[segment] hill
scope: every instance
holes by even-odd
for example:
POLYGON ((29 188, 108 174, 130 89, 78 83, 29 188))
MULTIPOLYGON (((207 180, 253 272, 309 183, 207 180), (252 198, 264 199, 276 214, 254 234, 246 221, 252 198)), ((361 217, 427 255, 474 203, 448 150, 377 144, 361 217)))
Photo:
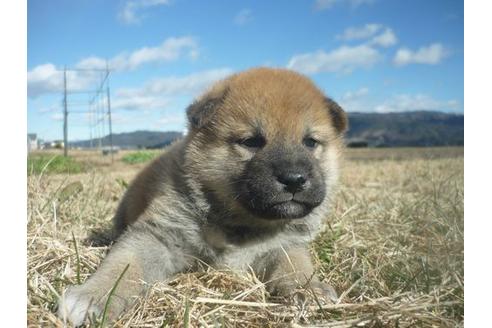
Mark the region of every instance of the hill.
MULTIPOLYGON (((462 146, 464 142, 464 115, 439 112, 415 111, 416 112, 393 113, 371 113, 349 112, 349 129, 346 136, 348 145, 354 147, 414 147, 437 146, 462 146)), ((181 132, 137 131, 133 132, 113 134, 113 145, 123 148, 161 148, 168 145, 175 140, 183 137, 181 132)), ((73 146, 80 147, 90 147, 90 140, 69 143, 73 146)), ((102 145, 109 146, 109 136, 102 138, 102 145)), ((99 140, 94 140, 92 144, 97 145, 99 140)))
POLYGON ((460 114, 450 114, 441 112, 415 111, 416 112, 392 113, 362 113, 356 112, 348 113, 349 119, 349 129, 347 133, 348 146, 353 145, 380 147, 419 146, 460 146, 464 144, 464 115, 460 114))
MULTIPOLYGON (((182 132, 169 131, 165 132, 153 131, 135 131, 133 132, 129 132, 113 134, 112 138, 113 142, 113 145, 122 148, 161 148, 168 145, 174 141, 183 137, 182 132)), ((91 140, 84 140, 82 141, 72 142, 69 144, 73 147, 91 147, 91 140)), ((104 146, 110 146, 110 140, 109 135, 101 139, 101 144, 104 146)), ((93 143, 94 146, 98 145, 99 140, 94 138, 93 143)))

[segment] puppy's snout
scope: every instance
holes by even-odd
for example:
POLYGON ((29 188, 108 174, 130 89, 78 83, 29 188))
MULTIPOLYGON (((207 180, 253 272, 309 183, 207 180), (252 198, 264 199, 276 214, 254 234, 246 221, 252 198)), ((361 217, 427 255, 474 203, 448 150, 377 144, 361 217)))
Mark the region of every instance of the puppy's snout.
POLYGON ((302 190, 306 188, 308 182, 308 178, 306 173, 302 172, 295 172, 290 171, 286 172, 280 172, 277 176, 277 181, 284 185, 286 190, 293 193, 302 190))

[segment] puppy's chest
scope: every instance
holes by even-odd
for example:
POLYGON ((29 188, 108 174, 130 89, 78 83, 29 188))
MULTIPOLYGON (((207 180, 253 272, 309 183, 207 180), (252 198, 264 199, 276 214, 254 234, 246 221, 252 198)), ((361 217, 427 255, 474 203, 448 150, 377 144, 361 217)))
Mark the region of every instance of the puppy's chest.
POLYGON ((213 252, 211 256, 212 265, 219 268, 228 268, 238 270, 245 270, 257 260, 267 255, 273 251, 283 248, 289 248, 304 241, 301 236, 295 236, 284 233, 279 233, 271 235, 256 235, 253 233, 237 233, 226 232, 222 230, 210 228, 205 230, 204 237, 207 244, 210 245, 213 252))

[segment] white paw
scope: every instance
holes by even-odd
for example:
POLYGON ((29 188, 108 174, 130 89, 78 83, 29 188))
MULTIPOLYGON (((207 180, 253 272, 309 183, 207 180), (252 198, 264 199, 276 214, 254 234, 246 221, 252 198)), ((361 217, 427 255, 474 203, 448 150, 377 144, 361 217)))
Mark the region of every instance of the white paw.
POLYGON ((98 305, 98 300, 93 296, 83 291, 81 286, 70 286, 63 294, 58 303, 58 316, 65 322, 71 322, 75 327, 82 325, 86 319, 94 315, 98 316, 102 312, 100 307, 98 305))

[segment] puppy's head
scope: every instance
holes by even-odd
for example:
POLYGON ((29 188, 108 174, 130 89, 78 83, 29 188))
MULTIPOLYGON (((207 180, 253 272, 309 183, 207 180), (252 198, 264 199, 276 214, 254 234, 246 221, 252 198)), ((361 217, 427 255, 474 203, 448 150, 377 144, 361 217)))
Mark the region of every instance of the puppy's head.
POLYGON ((220 204, 231 214, 263 220, 290 219, 303 218, 325 202, 331 192, 337 173, 337 157, 342 144, 341 137, 347 126, 346 115, 336 103, 327 97, 307 78, 289 70, 260 68, 240 73, 218 83, 190 106, 187 112, 190 130, 186 158, 187 171, 214 203, 220 204))

